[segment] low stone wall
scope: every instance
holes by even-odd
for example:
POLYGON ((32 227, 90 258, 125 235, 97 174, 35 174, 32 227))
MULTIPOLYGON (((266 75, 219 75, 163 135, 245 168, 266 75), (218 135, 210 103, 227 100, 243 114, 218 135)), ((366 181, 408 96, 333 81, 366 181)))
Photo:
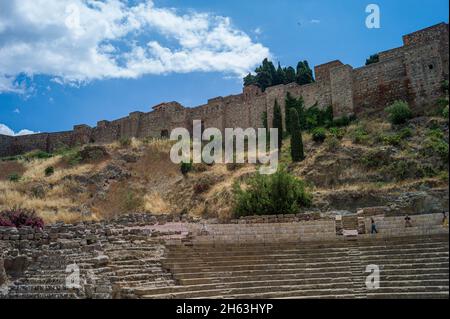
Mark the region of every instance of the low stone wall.
POLYGON ((328 240, 336 237, 335 224, 334 220, 326 220, 324 221, 298 222, 284 223, 234 224, 216 224, 192 225, 190 230, 193 234, 197 234, 192 241, 196 244, 227 244, 270 243, 307 241, 314 240, 328 240))
MULTIPOLYGON (((411 215, 411 227, 406 227, 405 218, 406 216, 387 217, 382 215, 374 216, 373 218, 376 224, 378 232, 387 236, 392 236, 414 234, 424 234, 422 235, 446 232, 448 232, 448 228, 445 229, 442 224, 443 218, 443 214, 428 214, 424 215, 411 215)), ((370 235, 371 229, 371 218, 367 216, 364 220, 366 233, 370 235)))

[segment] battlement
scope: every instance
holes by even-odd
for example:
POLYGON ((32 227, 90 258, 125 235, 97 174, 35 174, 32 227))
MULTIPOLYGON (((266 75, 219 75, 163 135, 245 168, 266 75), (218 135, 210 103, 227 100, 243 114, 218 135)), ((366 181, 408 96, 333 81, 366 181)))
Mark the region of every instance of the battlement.
POLYGON ((405 46, 416 45, 438 40, 439 41, 446 39, 448 39, 449 27, 448 23, 441 23, 403 36, 403 42, 405 46))
POLYGON ((154 106, 150 112, 132 112, 128 116, 112 121, 100 121, 92 128, 86 125, 75 125, 72 132, 46 133, 13 137, 0 135, 0 156, 16 155, 36 149, 52 152, 62 146, 72 146, 90 143, 110 143, 122 138, 168 137, 168 132, 177 127, 184 127, 192 131, 192 120, 201 120, 205 127, 215 127, 224 132, 225 128, 246 127, 263 128, 262 115, 265 111, 268 116, 268 123, 272 123, 274 101, 277 101, 282 109, 283 120, 286 94, 290 93, 293 97, 303 97, 306 107, 317 106, 321 108, 332 106, 335 117, 353 114, 357 116, 383 114, 384 107, 396 100, 406 100, 417 112, 427 105, 432 105, 441 97, 441 82, 449 79, 449 59, 448 24, 442 23, 403 36, 403 46, 378 53, 380 62, 356 68, 337 60, 315 66, 316 82, 301 86, 294 83, 269 87, 264 92, 256 85, 245 86, 241 94, 212 98, 204 105, 188 108, 175 101, 162 103, 154 106))

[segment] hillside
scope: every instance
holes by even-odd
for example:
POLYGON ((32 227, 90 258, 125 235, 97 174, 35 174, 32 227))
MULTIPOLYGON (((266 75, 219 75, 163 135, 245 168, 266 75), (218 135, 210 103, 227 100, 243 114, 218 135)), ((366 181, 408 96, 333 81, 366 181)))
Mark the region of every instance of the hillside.
MULTIPOLYGON (((106 219, 122 214, 133 212, 147 212, 155 214, 171 214, 226 219, 234 217, 232 185, 236 181, 244 182, 248 177, 256 173, 256 165, 194 165, 192 171, 183 177, 179 166, 169 160, 170 141, 157 139, 136 140, 132 139, 101 146, 90 145, 84 148, 62 149, 52 155, 37 151, 11 158, 3 158, 0 164, 0 210, 16 207, 20 207, 34 210, 49 223, 61 220, 69 222, 106 219)), ((285 139, 280 162, 295 176, 305 181, 313 195, 312 205, 302 211, 326 213, 337 210, 355 212, 359 208, 383 206, 390 212, 431 213, 448 209, 448 120, 441 117, 415 117, 403 126, 394 126, 384 120, 362 119, 346 127, 329 129, 324 143, 314 142, 309 132, 304 134, 306 160, 300 163, 292 163, 289 154, 289 139, 285 139)))

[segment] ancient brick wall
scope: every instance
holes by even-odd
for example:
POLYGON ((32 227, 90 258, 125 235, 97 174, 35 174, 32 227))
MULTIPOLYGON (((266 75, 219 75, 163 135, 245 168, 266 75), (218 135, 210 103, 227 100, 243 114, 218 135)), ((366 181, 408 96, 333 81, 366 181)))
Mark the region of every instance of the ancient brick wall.
POLYGON ((358 116, 380 114, 387 105, 398 99, 407 101, 414 109, 419 110, 427 105, 432 104, 441 96, 441 82, 449 78, 448 33, 448 24, 442 23, 404 36, 404 46, 379 53, 379 62, 366 66, 354 69, 338 60, 333 61, 315 67, 316 82, 300 86, 294 83, 267 88, 264 93, 256 86, 245 87, 242 94, 210 99, 207 104, 192 108, 185 108, 177 102, 163 103, 155 106, 151 112, 134 112, 123 118, 113 121, 99 121, 94 129, 84 125, 75 126, 73 131, 15 137, 0 136, 0 156, 16 155, 36 149, 52 151, 64 145, 71 146, 89 143, 109 143, 122 138, 138 137, 138 138, 167 136, 175 127, 184 127, 192 131, 192 120, 201 120, 204 128, 211 127, 219 128, 223 132, 225 128, 246 127, 263 128, 262 113, 267 111, 269 127, 272 126, 273 108, 275 100, 280 104, 284 120, 285 112, 285 99, 288 92, 295 97, 303 97, 306 107, 316 106, 323 108, 331 105, 335 116, 354 114, 358 116))

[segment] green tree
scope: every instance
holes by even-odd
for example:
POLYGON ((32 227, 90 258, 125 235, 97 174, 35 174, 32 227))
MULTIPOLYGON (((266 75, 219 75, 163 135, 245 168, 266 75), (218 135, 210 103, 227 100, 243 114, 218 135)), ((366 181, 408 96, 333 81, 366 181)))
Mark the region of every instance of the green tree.
POLYGON ((264 111, 261 116, 262 123, 264 128, 267 129, 268 129, 268 118, 267 111, 264 111))
POLYGON ((286 127, 286 131, 290 134, 292 133, 291 122, 290 114, 289 113, 291 108, 292 108, 296 109, 299 117, 300 119, 304 112, 303 107, 304 109, 304 101, 302 96, 301 96, 297 99, 295 98, 288 92, 286 96, 285 103, 285 111, 286 127))
POLYGON ((237 181, 233 186, 234 204, 234 210, 237 216, 244 216, 257 214, 259 215, 282 214, 295 214, 301 212, 302 208, 310 206, 312 201, 312 196, 308 191, 304 182, 291 175, 281 168, 275 174, 269 175, 264 175, 258 174, 246 181, 246 187, 242 188, 237 181))
POLYGON ((287 84, 292 83, 296 81, 296 73, 294 68, 292 67, 287 67, 284 72, 285 74, 285 80, 284 84, 287 84))
POLYGON ((299 85, 309 84, 314 82, 313 72, 309 66, 308 62, 306 60, 304 61, 300 61, 297 66, 297 70, 296 81, 299 85))
POLYGON ((250 73, 245 77, 244 78, 244 86, 254 85, 258 85, 256 76, 255 76, 250 73))
POLYGON ((298 162, 304 160, 304 151, 303 146, 302 135, 300 127, 300 123, 298 113, 296 109, 291 107, 290 112, 290 120, 292 124, 291 145, 291 155, 292 159, 294 162, 298 162))
POLYGON ((282 144, 283 131, 282 114, 281 109, 279 105, 277 100, 275 100, 273 114, 273 123, 272 127, 278 129, 278 143, 279 149, 281 152, 282 144))
POLYGON ((285 84, 286 82, 286 78, 285 69, 282 68, 280 64, 281 63, 278 63, 277 74, 277 84, 285 84))
POLYGON ((377 54, 373 54, 375 55, 371 55, 367 60, 366 58, 366 64, 365 64, 366 66, 371 64, 378 63, 379 61, 379 55, 377 54))

